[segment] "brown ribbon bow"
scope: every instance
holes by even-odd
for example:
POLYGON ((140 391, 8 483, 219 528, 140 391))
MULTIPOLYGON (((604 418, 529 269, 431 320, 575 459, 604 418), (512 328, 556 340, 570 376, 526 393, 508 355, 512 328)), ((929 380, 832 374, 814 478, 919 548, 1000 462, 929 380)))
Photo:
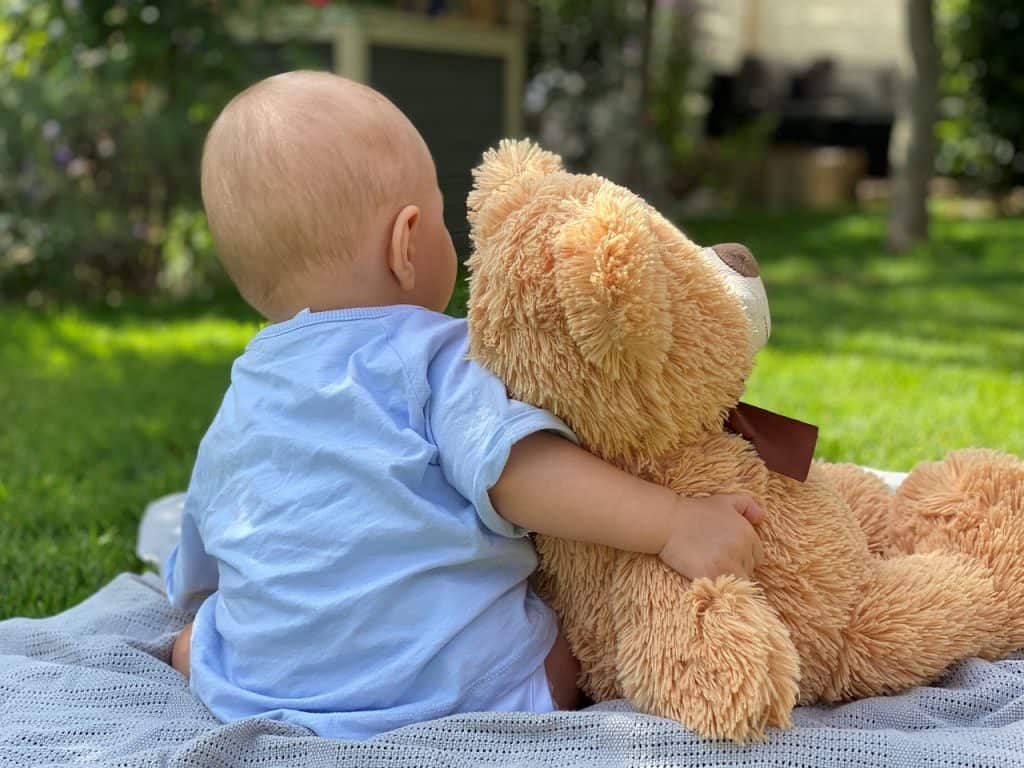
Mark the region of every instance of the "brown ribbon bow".
POLYGON ((819 427, 741 402, 730 413, 726 425, 727 429, 738 434, 751 442, 769 470, 803 482, 807 478, 818 434, 819 427))

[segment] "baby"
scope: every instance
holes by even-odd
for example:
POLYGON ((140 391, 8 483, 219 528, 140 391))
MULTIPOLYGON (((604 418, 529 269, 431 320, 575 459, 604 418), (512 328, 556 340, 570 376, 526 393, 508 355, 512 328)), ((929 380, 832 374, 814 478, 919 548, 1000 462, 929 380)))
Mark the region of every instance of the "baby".
POLYGON ((669 566, 689 577, 751 572, 760 559, 758 506, 745 495, 688 499, 620 471, 576 447, 573 433, 552 414, 509 399, 501 382, 467 358, 466 323, 441 314, 452 294, 458 261, 442 217, 442 200, 431 155, 416 129, 391 102, 368 88, 327 73, 293 72, 266 79, 238 95, 224 110, 209 132, 202 164, 202 195, 219 256, 244 299, 270 321, 233 364, 230 387, 199 449, 183 515, 181 541, 167 563, 166 587, 173 606, 196 617, 174 643, 171 663, 191 680, 192 691, 224 722, 260 715, 303 725, 326 737, 363 739, 403 725, 460 712, 491 710, 547 711, 577 706, 577 666, 551 612, 527 585, 537 562, 528 531, 660 555, 669 566))

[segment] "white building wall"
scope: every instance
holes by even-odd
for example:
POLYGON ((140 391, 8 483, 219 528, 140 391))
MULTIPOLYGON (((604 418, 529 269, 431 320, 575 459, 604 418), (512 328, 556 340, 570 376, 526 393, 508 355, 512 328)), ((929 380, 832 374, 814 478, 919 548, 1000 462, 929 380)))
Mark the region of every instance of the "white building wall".
POLYGON ((701 44, 703 60, 710 69, 722 72, 735 71, 746 53, 801 66, 825 56, 854 65, 897 66, 906 44, 901 0, 699 0, 701 7, 701 44))

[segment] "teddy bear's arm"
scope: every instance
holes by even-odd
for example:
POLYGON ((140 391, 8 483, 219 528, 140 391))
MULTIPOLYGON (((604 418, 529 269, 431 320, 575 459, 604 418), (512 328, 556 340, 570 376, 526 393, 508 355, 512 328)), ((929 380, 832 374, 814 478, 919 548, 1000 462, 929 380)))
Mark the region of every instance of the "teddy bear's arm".
MULTIPOLYGON (((800 669, 799 655, 784 621, 765 597, 760 586, 748 580, 730 576, 691 582, 651 556, 631 555, 620 559, 614 581, 612 613, 616 622, 618 684, 623 693, 640 709, 678 720, 703 736, 745 741, 762 736, 767 726, 787 727, 797 698, 800 669)), ((699 497, 722 493, 748 492, 760 503, 766 502, 768 473, 749 444, 737 435, 718 433, 697 444, 679 447, 656 466, 638 467, 637 472, 686 496, 699 497)))
POLYGON ((616 665, 621 689, 634 705, 645 711, 674 719, 705 737, 726 738, 741 742, 763 737, 766 726, 789 727, 791 711, 798 695, 799 659, 787 629, 758 586, 749 581, 731 576, 689 582, 652 556, 634 555, 623 558, 617 575, 613 606, 618 640, 616 665))

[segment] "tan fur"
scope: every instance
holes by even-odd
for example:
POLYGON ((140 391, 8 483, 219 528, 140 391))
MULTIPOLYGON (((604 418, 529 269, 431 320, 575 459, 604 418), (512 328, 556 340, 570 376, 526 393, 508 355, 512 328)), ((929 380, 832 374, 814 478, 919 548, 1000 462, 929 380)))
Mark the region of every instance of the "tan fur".
POLYGON ((814 465, 804 484, 769 472, 745 439, 723 432, 724 415, 736 404, 751 366, 748 331, 742 309, 699 255, 701 250, 642 200, 602 178, 566 173, 557 157, 527 142, 505 142, 484 156, 469 203, 474 246, 469 311, 472 356, 503 378, 513 396, 549 409, 567 421, 590 451, 634 473, 689 496, 742 491, 752 494, 766 511, 759 529, 766 557, 753 582, 733 577, 687 581, 655 557, 538 536, 538 590, 553 606, 582 665, 582 687, 597 700, 625 696, 643 710, 674 718, 703 735, 743 741, 762 737, 767 726, 787 727, 795 703, 889 693, 933 679, 956 660, 979 652, 991 656, 1024 645, 1024 612, 1010 610, 1024 595, 1024 463, 1013 457, 981 451, 954 453, 944 463, 919 467, 895 496, 877 479, 850 465, 814 465))
POLYGON ((893 493, 885 483, 876 475, 866 472, 861 468, 852 464, 832 464, 821 462, 819 465, 835 486, 836 491, 847 502, 857 519, 867 538, 869 550, 874 554, 881 555, 889 553, 892 548, 893 502, 893 493))

